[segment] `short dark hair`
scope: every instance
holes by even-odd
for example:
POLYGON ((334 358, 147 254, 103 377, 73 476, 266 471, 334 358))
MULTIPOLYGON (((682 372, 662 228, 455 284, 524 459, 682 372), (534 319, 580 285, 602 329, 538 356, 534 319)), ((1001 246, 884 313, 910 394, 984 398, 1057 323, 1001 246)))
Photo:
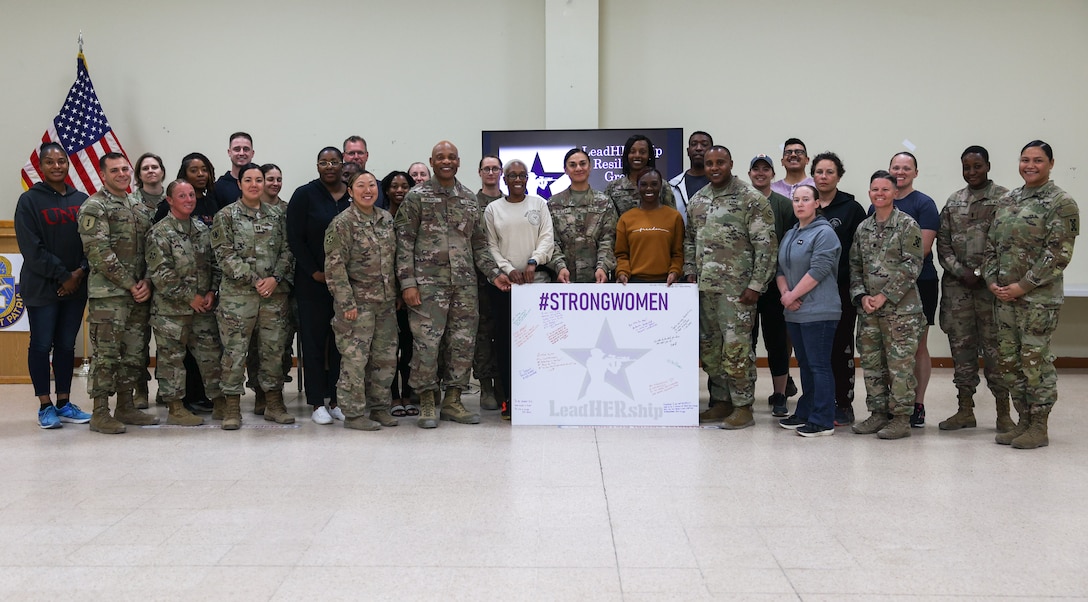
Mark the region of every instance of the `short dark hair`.
POLYGON ((123 159, 127 161, 127 158, 122 153, 118 152, 109 152, 100 158, 99 163, 99 169, 103 171, 105 170, 106 162, 109 160, 123 159))
POLYGON ((967 155, 972 154, 979 154, 988 164, 990 161, 988 150, 983 147, 978 145, 973 145, 966 148, 961 155, 961 160, 963 160, 967 155))
POLYGON ((630 166, 628 156, 634 144, 640 141, 645 141, 649 148, 649 157, 647 163, 648 167, 656 167, 655 148, 651 140, 644 135, 636 134, 628 138, 623 148, 621 159, 622 174, 626 176, 630 175, 630 166))
POLYGON ((783 148, 792 145, 801 145, 807 154, 807 147, 803 141, 798 138, 793 137, 786 140, 784 144, 783 143, 783 148))
POLYGON ((657 174, 660 180, 664 183, 665 179, 662 173, 654 167, 650 167, 645 170, 639 175, 639 181, 643 177, 647 175, 652 173, 657 174))
POLYGON ((404 177, 410 188, 414 186, 414 180, 406 171, 395 170, 390 172, 382 179, 380 184, 382 193, 389 199, 389 193, 394 179, 398 176, 404 177))
POLYGON ((898 189, 897 178, 888 171, 886 170, 876 170, 870 178, 870 184, 877 179, 885 179, 890 181, 894 188, 898 189))
POLYGON ((710 140, 710 144, 713 145, 713 137, 708 133, 704 131, 698 130, 691 133, 688 138, 688 142, 690 143, 691 138, 697 135, 701 135, 705 136, 710 140))
POLYGON ((240 182, 244 174, 249 171, 254 170, 260 171, 263 178, 264 172, 259 164, 250 162, 239 169, 238 177, 238 181, 240 182))
POLYGON ((253 140, 251 135, 245 132, 240 131, 232 133, 228 139, 228 145, 232 141, 237 138, 244 138, 249 141, 252 146, 253 140))
MULTIPOLYGON (((499 163, 501 169, 502 165, 502 161, 500 157, 496 154, 485 154, 480 159, 478 167, 478 171, 482 169, 484 160, 490 158, 497 160, 499 163)), ((411 178, 409 181, 412 182, 411 178)))
POLYGON ((191 185, 187 180, 181 179, 177 179, 169 183, 169 184, 166 188, 166 195, 172 197, 174 192, 177 187, 182 184, 186 184, 191 185))
POLYGON ((1021 150, 1021 154, 1029 148, 1036 147, 1041 148, 1051 162, 1054 160, 1052 147, 1047 143, 1041 140, 1036 139, 1025 145, 1021 150))
POLYGON ((837 171, 837 175, 841 178, 845 173, 845 169, 841 160, 836 153, 829 151, 825 151, 813 157, 810 167, 810 176, 814 176, 814 172, 817 165, 822 161, 827 160, 831 161, 835 164, 837 171))
POLYGON ((715 144, 707 149, 706 154, 710 153, 712 151, 723 151, 727 153, 732 160, 732 154, 730 150, 726 147, 722 145, 715 144))
POLYGON ((317 156, 317 160, 320 160, 320 156, 325 153, 331 151, 335 153, 340 159, 342 162, 343 156, 342 150, 336 147, 328 146, 320 150, 317 156))
POLYGON ((137 159, 134 165, 135 179, 137 187, 142 187, 143 183, 140 176, 141 167, 143 162, 148 159, 153 159, 157 161, 165 178, 165 167, 161 157, 153 153, 146 152, 137 159))
POLYGON ((51 141, 50 142, 46 142, 40 145, 39 150, 39 156, 51 149, 55 149, 60 151, 64 155, 67 160, 68 154, 65 148, 57 142, 51 141))
POLYGON ((358 178, 364 175, 370 175, 376 179, 376 176, 370 172, 366 170, 361 170, 353 174, 352 174, 347 183, 347 186, 350 188, 358 178))
POLYGON ((281 168, 275 164, 271 163, 261 164, 260 168, 263 174, 266 175, 272 170, 276 170, 282 172, 281 168))
POLYGON ((588 153, 583 149, 579 147, 575 147, 566 152, 563 161, 564 169, 567 162, 573 155, 578 154, 585 154, 588 160, 588 153))
POLYGON ((911 158, 915 169, 918 170, 918 162, 916 156, 910 152, 906 151, 902 151, 895 154, 890 161, 889 164, 898 156, 907 156, 911 158))

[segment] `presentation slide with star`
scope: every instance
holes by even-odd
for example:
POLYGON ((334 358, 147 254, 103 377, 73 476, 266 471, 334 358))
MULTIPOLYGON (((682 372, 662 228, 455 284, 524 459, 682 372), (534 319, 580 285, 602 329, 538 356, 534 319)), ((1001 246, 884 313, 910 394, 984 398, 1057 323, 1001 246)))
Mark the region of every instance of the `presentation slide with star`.
MULTIPOLYGON (((668 180, 682 172, 686 146, 682 128, 649 128, 639 129, 549 130, 510 130, 482 132, 482 154, 496 154, 504 165, 511 160, 521 160, 529 169, 529 180, 526 193, 547 199, 569 187, 569 179, 564 172, 563 159, 568 150, 576 147, 585 150, 590 159, 590 185, 594 190, 604 191, 610 182, 622 177, 622 150, 628 138, 636 134, 647 136, 656 148, 655 166, 668 180)), ((508 193, 501 179, 499 185, 503 192, 508 193)))
POLYGON ((533 284, 512 287, 512 362, 511 417, 514 425, 652 426, 698 426, 699 401, 698 322, 698 292, 695 284, 533 284))

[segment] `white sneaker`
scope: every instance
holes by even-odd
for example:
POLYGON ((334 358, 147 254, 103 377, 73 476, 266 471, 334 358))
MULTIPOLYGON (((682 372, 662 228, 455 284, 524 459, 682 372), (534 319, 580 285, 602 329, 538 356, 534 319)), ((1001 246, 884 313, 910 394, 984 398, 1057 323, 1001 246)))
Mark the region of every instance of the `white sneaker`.
POLYGON ((325 406, 318 406, 313 412, 311 418, 314 423, 321 425, 327 425, 332 423, 333 419, 329 412, 325 406))
POLYGON ((346 418, 339 406, 329 408, 329 413, 333 419, 343 422, 346 418))

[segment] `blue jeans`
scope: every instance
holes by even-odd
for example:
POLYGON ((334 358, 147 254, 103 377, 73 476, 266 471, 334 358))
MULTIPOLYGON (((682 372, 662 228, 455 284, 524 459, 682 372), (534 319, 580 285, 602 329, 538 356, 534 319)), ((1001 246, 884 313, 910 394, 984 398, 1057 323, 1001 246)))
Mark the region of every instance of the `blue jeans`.
POLYGON ((799 364, 802 389, 802 394, 798 401, 794 415, 810 423, 829 428, 834 426, 835 390, 830 358, 838 321, 817 321, 819 322, 799 323, 787 322, 787 328, 794 347, 794 352, 799 364))
POLYGON ((28 306, 27 310, 30 327, 30 336, 28 352, 28 370, 32 380, 35 396, 50 395, 50 351, 53 355, 52 365, 55 378, 56 394, 70 394, 73 374, 75 341, 82 322, 86 300, 83 296, 61 300, 44 306, 28 306))

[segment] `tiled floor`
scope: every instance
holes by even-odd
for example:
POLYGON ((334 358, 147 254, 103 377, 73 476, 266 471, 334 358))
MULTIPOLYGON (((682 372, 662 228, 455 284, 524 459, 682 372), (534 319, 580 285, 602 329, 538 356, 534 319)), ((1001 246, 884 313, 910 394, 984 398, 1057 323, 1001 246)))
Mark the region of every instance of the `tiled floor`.
MULTIPOLYGON (((1088 371, 1065 371, 1060 376, 1060 405, 1051 418, 1051 447, 1024 452, 993 444, 994 412, 987 393, 979 410, 980 428, 951 433, 939 432, 935 424, 955 410, 950 370, 935 370, 929 396, 929 425, 904 441, 883 441, 839 430, 833 438, 803 439, 774 425, 766 404, 758 401, 757 426, 736 433, 712 429, 512 428, 491 411, 477 427, 443 422, 436 431, 422 431, 408 418, 398 427, 369 433, 313 424, 290 388, 299 428, 188 429, 131 427, 127 434, 107 437, 73 424, 53 432, 37 429, 30 386, 0 386, 0 599, 463 600, 677 600, 1088 599, 1088 420, 1083 403, 1088 371)), ((762 401, 769 392, 769 379, 762 369, 757 393, 762 401)), ((90 410, 77 380, 77 403, 90 410)), ((246 426, 269 424, 246 413, 246 426)))

